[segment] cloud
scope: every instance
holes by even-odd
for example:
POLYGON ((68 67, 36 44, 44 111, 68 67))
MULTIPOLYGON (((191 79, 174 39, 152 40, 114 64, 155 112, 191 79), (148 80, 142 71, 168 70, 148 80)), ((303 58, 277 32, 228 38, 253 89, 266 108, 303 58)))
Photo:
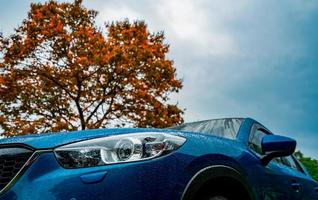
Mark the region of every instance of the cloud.
POLYGON ((105 22, 110 22, 114 20, 121 20, 128 19, 132 21, 135 20, 141 19, 143 18, 141 13, 139 13, 132 9, 127 7, 122 6, 117 8, 106 6, 104 6, 98 17, 98 22, 101 24, 105 22))
MULTIPOLYGON (((159 31, 164 30, 169 41, 175 41, 181 44, 185 44, 186 48, 191 48, 195 52, 205 52, 205 54, 218 55, 223 55, 239 53, 236 48, 235 43, 228 32, 224 31, 221 26, 222 18, 216 20, 214 16, 209 16, 209 10, 203 7, 195 1, 187 0, 182 1, 178 0, 171 0, 167 1, 163 0, 157 1, 140 1, 140 4, 137 4, 133 1, 127 1, 124 3, 116 1, 108 1, 102 4, 101 2, 87 4, 90 6, 95 7, 99 5, 98 9, 100 12, 98 19, 99 25, 106 21, 119 20, 127 18, 131 20, 145 20, 153 31, 159 31)), ((226 18, 226 16, 223 12, 223 17, 226 18)))
POLYGON ((163 24, 165 24, 171 32, 170 34, 172 39, 177 40, 181 43, 187 43, 190 49, 191 47, 194 53, 196 51, 205 52, 205 54, 220 55, 236 53, 235 43, 232 38, 230 34, 222 30, 222 27, 220 27, 216 20, 209 16, 208 10, 207 10, 195 1, 187 0, 182 1, 176 0, 171 0, 169 1, 157 1, 156 3, 157 13, 161 20, 163 24))

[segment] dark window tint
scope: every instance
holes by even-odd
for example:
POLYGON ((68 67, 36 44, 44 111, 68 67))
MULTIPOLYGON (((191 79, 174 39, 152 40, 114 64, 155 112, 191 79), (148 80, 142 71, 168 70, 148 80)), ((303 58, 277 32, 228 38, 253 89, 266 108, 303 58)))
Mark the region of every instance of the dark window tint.
POLYGON ((255 125, 252 129, 249 139, 249 147, 256 152, 261 155, 263 155, 262 148, 261 146, 262 138, 268 134, 261 129, 258 129, 255 125))
POLYGON ((277 157, 273 159, 273 161, 279 164, 285 164, 283 162, 283 158, 281 157, 277 157))
POLYGON ((171 129, 187 131, 192 132, 196 132, 215 135, 216 136, 232 139, 235 139, 239 130, 240 127, 243 120, 244 119, 234 118, 230 118, 228 119, 218 119, 202 121, 198 122, 188 123, 183 124, 179 126, 173 127, 171 129))
POLYGON ((303 172, 303 171, 300 166, 296 162, 293 156, 286 156, 288 157, 283 157, 282 160, 283 160, 283 164, 298 171, 303 172))

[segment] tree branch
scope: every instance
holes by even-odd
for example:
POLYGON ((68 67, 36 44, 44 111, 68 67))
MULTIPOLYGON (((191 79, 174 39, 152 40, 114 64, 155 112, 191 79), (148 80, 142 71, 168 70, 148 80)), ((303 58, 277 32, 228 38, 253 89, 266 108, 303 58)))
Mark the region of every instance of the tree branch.
POLYGON ((78 74, 76 78, 77 82, 77 86, 78 90, 77 91, 77 95, 75 99, 74 99, 76 106, 77 109, 79 114, 81 125, 82 130, 85 130, 86 128, 86 123, 84 118, 84 114, 82 109, 80 105, 80 101, 82 86, 82 81, 80 81, 78 76, 78 74))

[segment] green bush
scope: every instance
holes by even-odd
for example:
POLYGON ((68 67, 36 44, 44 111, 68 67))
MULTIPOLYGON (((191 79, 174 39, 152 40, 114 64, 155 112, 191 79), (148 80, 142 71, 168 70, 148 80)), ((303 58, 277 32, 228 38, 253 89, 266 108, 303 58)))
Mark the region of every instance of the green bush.
POLYGON ((312 177, 317 181, 318 181, 318 161, 314 159, 309 157, 305 157, 300 151, 297 151, 295 154, 295 155, 305 167, 312 177))

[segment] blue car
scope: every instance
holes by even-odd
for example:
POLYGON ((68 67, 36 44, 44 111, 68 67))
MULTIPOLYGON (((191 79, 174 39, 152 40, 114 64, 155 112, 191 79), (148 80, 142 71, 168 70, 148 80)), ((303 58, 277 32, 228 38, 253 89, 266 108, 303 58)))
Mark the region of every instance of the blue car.
POLYGON ((227 119, 219 119, 188 123, 168 129, 107 129, 89 130, 66 133, 58 133, 33 135, 11 138, 0 139, 0 200, 158 200, 301 200, 318 199, 318 184, 311 178, 298 160, 292 155, 296 146, 296 141, 286 137, 275 135, 261 124, 250 118, 231 118, 227 119))

